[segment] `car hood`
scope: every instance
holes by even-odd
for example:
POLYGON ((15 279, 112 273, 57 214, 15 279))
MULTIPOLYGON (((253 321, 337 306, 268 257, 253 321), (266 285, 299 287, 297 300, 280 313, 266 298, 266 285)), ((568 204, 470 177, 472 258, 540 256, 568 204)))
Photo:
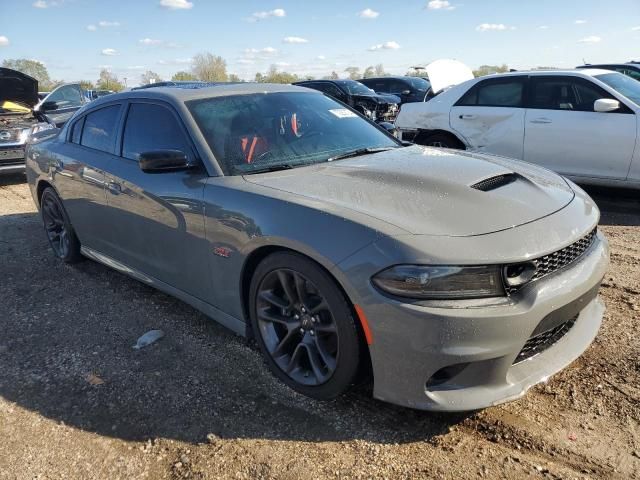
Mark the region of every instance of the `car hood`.
POLYGON ((495 232, 531 222, 560 210, 572 201, 575 194, 562 177, 548 170, 525 163, 494 156, 416 146, 412 146, 344 160, 284 171, 245 176, 249 182, 358 212, 385 222, 412 234, 447 236, 470 236, 495 232))
POLYGON ((398 104, 402 101, 400 98, 394 95, 388 94, 381 94, 361 95, 357 94, 351 96, 357 101, 367 100, 379 104, 398 104))
POLYGON ((17 103, 32 108, 39 102, 38 94, 38 84, 37 80, 18 71, 6 68, 0 68, 0 103, 7 101, 17 103))
POLYGON ((467 66, 461 62, 449 59, 441 59, 430 63, 425 67, 431 86, 432 92, 435 94, 448 87, 453 86, 474 78, 472 70, 467 66))

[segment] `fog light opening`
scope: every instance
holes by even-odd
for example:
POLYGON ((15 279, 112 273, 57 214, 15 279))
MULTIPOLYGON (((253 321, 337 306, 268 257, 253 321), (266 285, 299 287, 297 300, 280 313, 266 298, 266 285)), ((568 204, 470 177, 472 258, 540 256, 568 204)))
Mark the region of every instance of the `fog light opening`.
MULTIPOLYGON (((445 384, 451 383, 470 363, 459 363, 461 364, 456 364, 445 367, 435 372, 429 379, 426 383, 426 389, 431 390, 435 387, 441 386, 445 384)), ((455 388, 455 385, 450 385, 450 387, 455 388)))

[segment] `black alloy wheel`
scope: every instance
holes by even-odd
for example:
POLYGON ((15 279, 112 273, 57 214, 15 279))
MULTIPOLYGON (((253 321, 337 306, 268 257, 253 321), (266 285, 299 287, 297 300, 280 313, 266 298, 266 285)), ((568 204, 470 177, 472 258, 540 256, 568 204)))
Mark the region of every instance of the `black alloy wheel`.
POLYGON ((257 341, 273 372, 290 386, 307 395, 317 398, 332 398, 343 392, 352 384, 358 369, 360 344, 352 313, 342 294, 332 279, 311 261, 297 254, 283 252, 271 255, 259 265, 252 283, 252 325, 257 341))
POLYGON ((56 192, 50 187, 47 187, 41 196, 40 205, 45 232, 50 245, 57 257, 68 263, 74 263, 81 259, 80 248, 79 242, 62 204, 56 192))

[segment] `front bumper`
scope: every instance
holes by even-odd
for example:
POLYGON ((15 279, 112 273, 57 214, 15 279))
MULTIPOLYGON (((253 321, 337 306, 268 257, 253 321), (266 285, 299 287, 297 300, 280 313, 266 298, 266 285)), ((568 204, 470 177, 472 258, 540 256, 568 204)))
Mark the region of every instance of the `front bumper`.
POLYGON ((25 144, 0 144, 0 175, 25 171, 25 144))
POLYGON ((529 285, 511 297, 495 302, 471 302, 434 306, 428 302, 404 303, 391 300, 379 293, 371 293, 379 296, 374 302, 362 306, 373 332, 373 343, 370 347, 374 373, 374 397, 388 402, 420 409, 450 411, 479 409, 519 398, 532 386, 543 381, 575 360, 593 341, 601 324, 604 307, 596 293, 608 266, 608 243, 600 232, 595 242, 581 258, 567 267, 529 285), (562 321, 576 320, 571 328, 541 353, 518 363, 513 364, 529 339, 548 327, 550 318, 552 326, 562 321))

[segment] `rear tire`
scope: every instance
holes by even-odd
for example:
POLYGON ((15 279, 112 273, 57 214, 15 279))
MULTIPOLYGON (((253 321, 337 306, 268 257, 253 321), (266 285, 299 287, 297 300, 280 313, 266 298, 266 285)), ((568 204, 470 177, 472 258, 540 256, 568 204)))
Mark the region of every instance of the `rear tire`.
POLYGON ((70 220, 58 195, 52 187, 48 187, 43 191, 40 201, 41 211, 45 233, 55 256, 67 263, 76 263, 83 259, 80 250, 80 243, 71 224, 70 220))
POLYGON ((291 388, 307 396, 321 400, 333 399, 348 390, 356 380, 360 363, 361 344, 351 306, 332 277, 311 260, 299 254, 287 252, 277 252, 266 257, 258 266, 252 278, 250 289, 250 319, 256 341, 272 373, 291 388))
POLYGON ((451 134, 444 133, 424 134, 418 134, 414 142, 420 145, 441 148, 459 149, 464 150, 464 146, 456 137, 451 134))

